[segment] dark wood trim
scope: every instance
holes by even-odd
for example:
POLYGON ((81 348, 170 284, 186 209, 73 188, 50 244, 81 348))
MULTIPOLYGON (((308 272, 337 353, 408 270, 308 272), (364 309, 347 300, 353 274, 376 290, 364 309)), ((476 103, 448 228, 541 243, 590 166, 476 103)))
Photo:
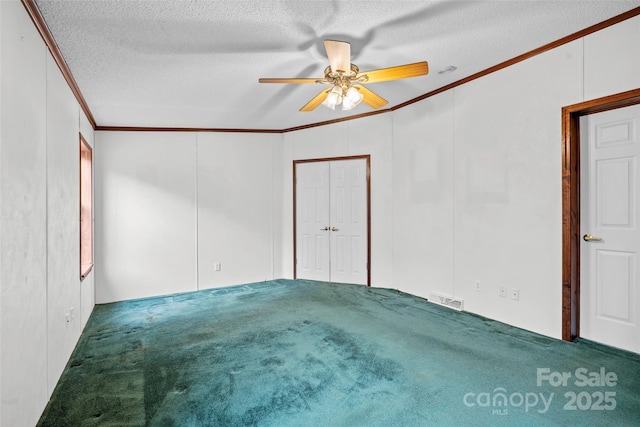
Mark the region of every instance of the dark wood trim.
POLYGON ((562 238, 562 339, 571 341, 580 336, 580 186, 580 117, 586 115, 637 104, 640 104, 640 88, 572 105, 562 108, 562 221, 563 225, 562 238))
POLYGON ((281 132, 284 133, 302 130, 306 129, 338 123, 372 116, 389 112, 392 109, 386 109, 382 110, 376 110, 356 115, 320 122, 288 128, 282 130, 281 132))
POLYGON ((370 163, 370 154, 364 155, 346 156, 327 158, 318 158, 294 160, 292 164, 293 166, 293 257, 294 265, 293 267, 294 279, 297 279, 297 245, 296 238, 297 228, 296 224, 297 214, 297 206, 296 187, 297 181, 296 168, 296 164, 307 163, 337 161, 345 160, 366 159, 366 166, 367 212, 367 286, 371 287, 371 187, 370 178, 371 174, 370 163))
POLYGON ((293 175, 293 278, 297 280, 297 171, 296 166, 299 161, 292 161, 293 175))
POLYGON ((366 167, 366 171, 367 177, 366 176, 367 186, 367 236, 368 240, 367 251, 367 286, 371 287, 371 246, 372 248, 371 239, 371 174, 370 159, 370 155, 367 155, 366 167))
POLYGON ((567 43, 571 42, 583 37, 636 16, 640 14, 640 6, 626 12, 562 38, 520 55, 491 67, 457 81, 390 108, 389 110, 394 111, 451 89, 513 65, 540 54, 556 48, 567 43))
POLYGON ((327 158, 320 158, 304 159, 294 160, 294 164, 301 163, 306 163, 319 162, 330 161, 351 160, 367 158, 369 164, 370 160, 370 155, 367 154, 365 155, 343 156, 327 158))
POLYGON ((199 128, 177 127, 138 127, 116 126, 96 126, 95 131, 110 131, 133 132, 204 132, 227 133, 263 133, 267 134, 272 133, 277 133, 279 134, 284 132, 283 130, 269 129, 246 129, 224 128, 199 128))
POLYGON ((386 109, 384 110, 378 110, 351 116, 294 127, 282 129, 248 129, 226 128, 196 128, 174 127, 137 127, 115 126, 96 126, 95 131, 118 131, 141 132, 208 132, 231 133, 285 133, 312 128, 322 126, 363 118, 389 112, 390 110, 386 109))
POLYGON ((57 65, 80 106, 93 128, 96 129, 96 122, 79 88, 58 47, 54 39, 36 5, 34 0, 21 0, 22 3, 57 65))
POLYGON ((562 339, 571 341, 579 335, 579 300, 580 242, 579 238, 580 228, 580 193, 579 166, 580 162, 579 137, 579 117, 573 117, 565 107, 562 111, 563 140, 562 161, 562 221, 563 225, 562 240, 562 339))

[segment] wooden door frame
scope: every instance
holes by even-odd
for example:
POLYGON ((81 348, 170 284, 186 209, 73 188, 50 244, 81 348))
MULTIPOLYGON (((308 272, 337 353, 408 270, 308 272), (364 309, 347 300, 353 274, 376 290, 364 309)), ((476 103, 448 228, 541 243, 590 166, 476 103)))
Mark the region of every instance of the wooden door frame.
POLYGON ((563 224, 562 239, 562 340, 572 341, 580 336, 580 246, 581 242, 580 231, 580 117, 587 115, 633 105, 640 104, 640 88, 568 106, 562 108, 562 220, 563 224))
POLYGON ((371 173, 370 168, 370 154, 362 155, 337 157, 294 160, 293 163, 293 262, 293 277, 297 280, 297 190, 297 183, 296 168, 297 164, 305 163, 338 161, 364 159, 366 160, 366 186, 367 198, 366 202, 367 212, 367 286, 371 287, 371 190, 370 177, 371 173))

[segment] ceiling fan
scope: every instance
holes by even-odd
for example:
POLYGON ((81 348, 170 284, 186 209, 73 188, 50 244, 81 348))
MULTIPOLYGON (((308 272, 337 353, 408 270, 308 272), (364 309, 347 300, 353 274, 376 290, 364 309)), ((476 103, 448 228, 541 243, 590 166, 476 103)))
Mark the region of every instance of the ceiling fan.
POLYGON ((342 104, 342 110, 350 110, 362 102, 376 110, 389 102, 362 85, 363 84, 394 80, 424 75, 428 74, 428 65, 426 61, 364 72, 360 72, 359 68, 350 62, 350 43, 341 41, 325 40, 324 44, 330 64, 325 70, 324 78, 260 78, 259 83, 293 83, 297 84, 314 83, 326 84, 332 86, 322 91, 301 108, 300 111, 305 112, 312 111, 321 104, 332 110, 338 105, 342 104))

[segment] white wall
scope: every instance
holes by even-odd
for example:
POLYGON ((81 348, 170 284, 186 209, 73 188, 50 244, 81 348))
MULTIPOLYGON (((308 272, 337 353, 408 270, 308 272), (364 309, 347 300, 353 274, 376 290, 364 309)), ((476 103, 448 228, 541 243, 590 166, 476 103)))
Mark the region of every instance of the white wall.
POLYGON ((273 279, 278 266, 273 260, 279 259, 273 246, 275 232, 280 233, 272 218, 273 212, 280 210, 280 202, 273 203, 273 145, 280 135, 260 134, 147 132, 96 132, 95 174, 96 196, 96 300, 100 303, 273 279), (222 264, 220 271, 214 271, 214 262, 222 264))
POLYGON ((274 248, 274 209, 278 202, 274 202, 272 177, 273 169, 274 142, 279 141, 281 135, 257 135, 250 133, 203 133, 198 135, 197 147, 198 199, 198 276, 200 289, 269 280, 279 276, 274 275, 275 252, 280 252, 279 248, 274 248), (220 271, 215 271, 214 263, 221 263, 220 271))
POLYGON ((47 195, 46 199, 47 253, 47 309, 48 378, 48 391, 50 395, 62 372, 82 330, 81 299, 79 276, 79 159, 79 107, 71 91, 51 56, 47 56, 46 107, 46 185, 47 195), (73 321, 66 322, 66 313, 73 317, 73 321))
POLYGON ((638 80, 640 76, 640 50, 637 45, 640 38, 640 17, 637 16, 589 35, 584 40, 584 99, 589 100, 637 88, 640 86, 638 80))
POLYGON ((2 14, 2 97, 1 101, 2 138, 1 142, 2 162, 0 169, 2 177, 0 220, 2 224, 1 258, 2 328, 0 335, 2 342, 2 425, 33 425, 47 400, 47 354, 46 244, 47 240, 46 221, 46 50, 39 36, 17 2, 1 2, 2 14))
POLYGON ((196 289, 196 187, 196 171, 195 138, 193 134, 163 133, 97 133, 94 157, 96 220, 96 301, 100 303, 196 289))
MULTIPOLYGON (((1 196, 3 183, 2 170, 2 151, 3 127, 2 123, 3 109, 1 100, 4 98, 3 91, 4 85, 2 84, 3 80, 3 69, 2 65, 3 61, 3 32, 0 28, 0 194, 1 196)), ((0 256, 0 423, 2 422, 3 406, 2 402, 3 402, 2 386, 3 382, 2 377, 2 317, 3 319, 2 312, 2 287, 3 280, 2 273, 2 256, 0 256)), ((2 215, 2 198, 0 195, 0 251, 2 248, 2 243, 3 239, 1 213, 2 215)), ((0 23, 2 23, 3 10, 0 6, 0 23)))
POLYGON ((393 253, 394 286, 412 294, 427 298, 430 292, 437 292, 447 295, 451 295, 454 271, 453 258, 454 254, 453 227, 454 216, 453 203, 453 124, 453 91, 448 91, 406 108, 398 110, 393 114, 393 220, 392 224, 394 240, 393 253))
POLYGON ((562 218, 561 213, 561 107, 581 101, 581 63, 582 41, 575 41, 455 89, 454 184, 454 274, 452 294, 464 299, 466 310, 547 335, 560 337, 561 331, 562 218), (499 286, 519 290, 519 301, 497 296, 499 286), (481 291, 474 290, 475 280, 481 281, 481 291))
POLYGON ((563 106, 640 87, 640 16, 415 104, 394 112, 394 272, 399 289, 422 296, 434 291, 464 299, 466 310, 553 337, 561 337, 561 110, 563 106), (520 301, 498 297, 499 286, 520 289, 520 301), (481 291, 474 290, 477 279, 481 285, 481 291))
MULTIPOLYGON (((79 172, 79 135, 81 116, 79 107, 21 3, 17 1, 1 1, 0 6, 0 82, 1 86, 0 109, 0 228, 2 232, 0 259, 0 288, 1 404, 0 426, 28 426, 36 423, 67 361, 93 306, 92 298, 80 299, 81 291, 92 285, 92 277, 81 284, 79 277, 79 172), (65 315, 74 306, 74 319, 67 323, 65 315)), ((89 141, 93 139, 93 130, 84 128, 89 141)))

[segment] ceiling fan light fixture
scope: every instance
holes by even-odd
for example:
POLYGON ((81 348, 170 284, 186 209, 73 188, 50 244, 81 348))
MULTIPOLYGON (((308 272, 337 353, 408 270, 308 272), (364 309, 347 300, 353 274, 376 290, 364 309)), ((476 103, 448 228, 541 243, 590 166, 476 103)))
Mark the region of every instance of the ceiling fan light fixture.
POLYGON ((354 108, 361 103, 364 97, 355 87, 350 87, 347 91, 343 100, 342 106, 342 110, 346 111, 354 108))
POLYGON ((260 78, 259 83, 317 83, 330 85, 330 89, 324 89, 303 106, 299 111, 308 112, 312 111, 321 104, 332 110, 338 105, 342 103, 342 110, 350 110, 363 102, 375 110, 382 107, 389 102, 361 84, 382 82, 426 75, 429 71, 428 63, 424 61, 392 67, 377 69, 361 73, 358 67, 350 62, 350 46, 348 42, 333 40, 325 40, 324 43, 330 65, 324 69, 324 78, 260 78))
POLYGON ((335 110, 335 106, 340 104, 343 100, 342 91, 341 87, 335 86, 328 95, 323 103, 326 107, 332 110, 335 110))

